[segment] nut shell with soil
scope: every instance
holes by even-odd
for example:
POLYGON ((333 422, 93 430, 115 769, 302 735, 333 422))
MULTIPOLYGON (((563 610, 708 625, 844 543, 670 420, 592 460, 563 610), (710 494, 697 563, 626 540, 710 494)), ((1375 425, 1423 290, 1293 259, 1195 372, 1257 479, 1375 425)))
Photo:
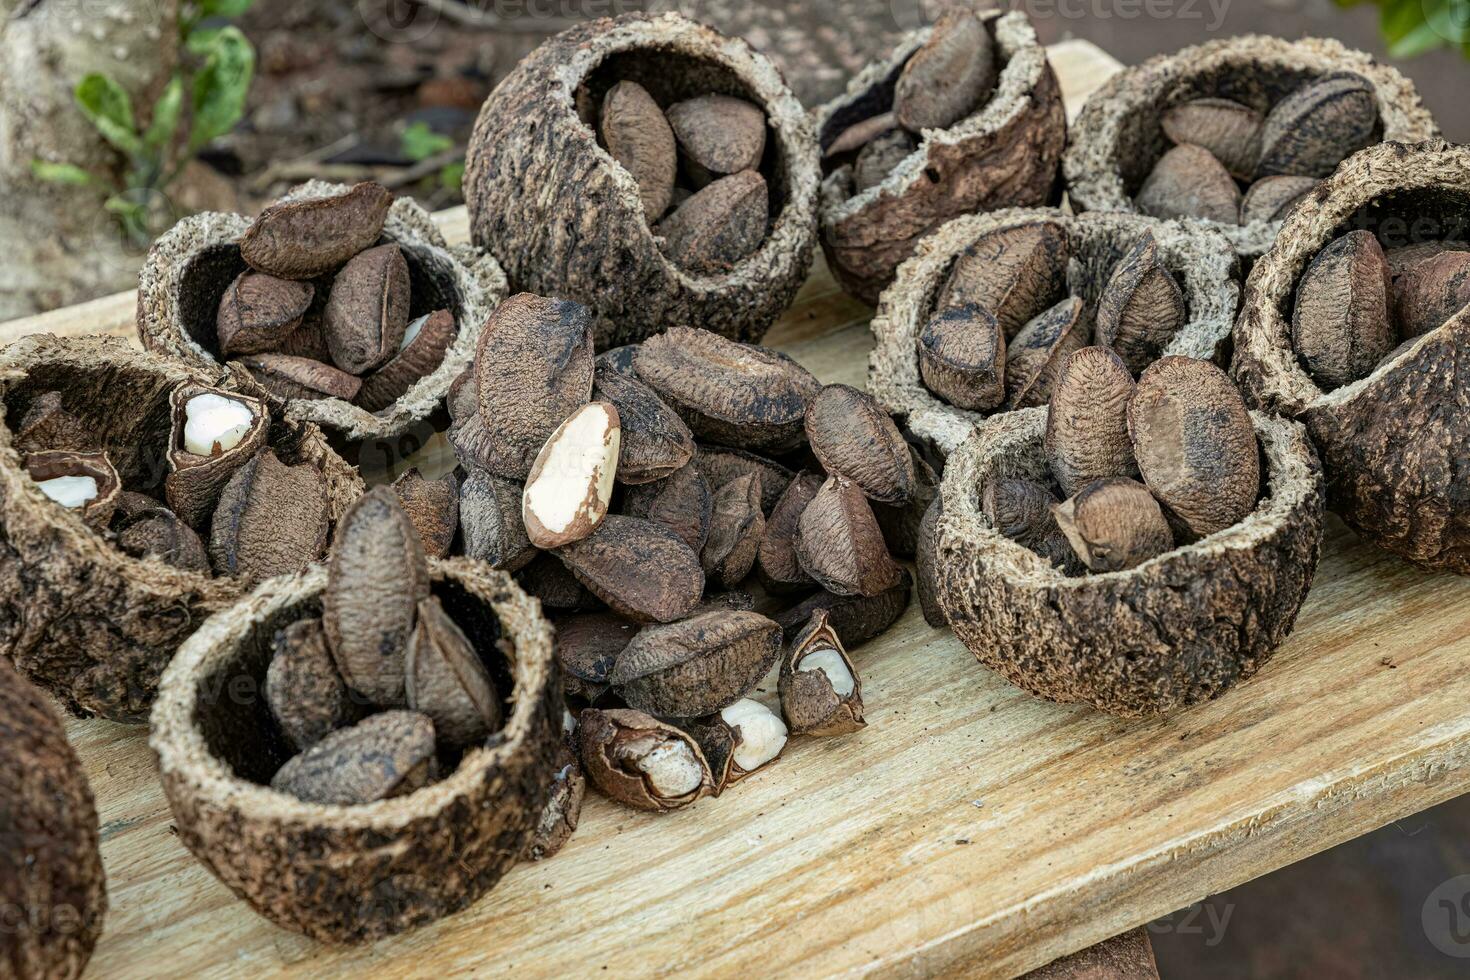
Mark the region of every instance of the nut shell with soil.
MULTIPOLYGON (((236 600, 246 588, 241 580, 131 556, 45 497, 26 472, 14 445, 15 429, 33 403, 55 391, 99 448, 106 450, 126 486, 161 485, 169 469, 165 457, 171 438, 171 394, 190 384, 260 395, 260 391, 239 368, 200 368, 140 351, 115 338, 60 339, 43 335, 24 338, 0 353, 0 396, 7 424, 0 428, 0 647, 25 676, 60 699, 70 712, 134 724, 145 723, 161 674, 179 645, 205 618, 236 600)), ((281 463, 314 465, 325 480, 328 518, 334 522, 363 490, 359 475, 330 449, 316 425, 292 421, 273 409, 265 441, 281 463)))
POLYGON ((774 65, 743 40, 728 38, 679 14, 634 14, 583 22, 544 43, 510 71, 483 108, 470 143, 464 184, 474 242, 495 254, 517 289, 579 301, 597 313, 597 349, 635 342, 675 324, 694 324, 734 339, 757 341, 790 303, 810 267, 816 240, 817 154, 811 122, 774 65), (760 247, 726 269, 695 273, 667 257, 645 213, 644 198, 635 176, 598 143, 596 108, 618 82, 637 82, 665 112, 676 104, 708 95, 734 96, 762 109, 768 129, 760 170, 769 190, 770 223, 760 247), (590 108, 586 117, 579 113, 579 101, 590 108))
POLYGON ((536 604, 504 574, 463 558, 430 562, 433 593, 473 639, 482 660, 505 681, 507 717, 496 738, 466 752, 454 773, 411 794, 355 806, 313 805, 265 785, 293 751, 274 735, 265 701, 212 698, 216 683, 264 683, 274 632, 305 615, 317 615, 328 574, 319 567, 293 577, 273 580, 206 622, 181 649, 165 677, 153 715, 151 742, 181 840, 219 879, 265 917, 284 928, 327 943, 362 943, 399 933, 459 911, 487 893, 514 864, 536 831, 562 744, 564 708, 553 659, 552 631, 536 604))
MULTIPOLYGON (((1181 355, 1223 364, 1239 299, 1236 256, 1225 238, 1194 223, 1123 214, 1066 215, 1054 209, 1011 209, 956 219, 923 241, 886 292, 870 325, 877 342, 869 361, 868 390, 918 443, 942 458, 956 449, 988 414, 954 407, 929 389, 922 378, 916 342, 943 296, 951 271, 970 246, 992 235, 1039 224, 1056 230, 1072 266, 1067 276, 1087 311, 1094 310, 1105 292, 1118 288, 1113 273, 1147 233, 1153 237, 1156 259, 1176 282, 1185 308, 1183 321, 1158 351, 1158 356, 1181 355)), ((1018 332, 1006 353, 1007 369, 1024 364, 1027 327, 1018 332)), ((1091 333, 1090 313, 1082 313, 1080 327, 1091 333)), ((1024 324, 1028 315, 1012 314, 1008 319, 1024 324)), ((1071 349, 1087 345, 1086 337, 1079 337, 1071 349)), ((1106 316, 1099 311, 1099 332, 1106 316)), ((1033 306, 1048 301, 1034 296, 1033 306)), ((998 410, 1007 414, 1009 402, 998 410)))
POLYGON ((108 908, 104 871, 99 851, 99 826, 92 793, 77 755, 67 741, 63 725, 46 697, 0 658, 0 800, 0 842, 0 901, 11 920, 0 936, 0 959, 5 975, 20 980, 81 977, 96 943, 108 908))
POLYGON ((1118 716, 1139 717, 1164 714, 1216 696, 1260 670, 1291 630, 1312 581, 1319 556, 1324 505, 1322 472, 1304 429, 1296 423, 1259 413, 1251 415, 1262 458, 1262 495, 1254 511, 1237 524, 1125 570, 1070 578, 1034 551, 1003 536, 984 515, 984 490, 999 479, 1048 480, 1048 466, 1043 445, 1046 409, 1014 412, 986 423, 949 458, 941 487, 943 508, 937 524, 934 561, 938 600, 953 631, 979 661, 1035 696, 1059 702, 1082 702, 1118 716))
MULTIPOLYGON (((1207 42, 1154 58, 1115 74, 1091 96, 1072 126, 1062 165, 1069 199, 1075 211, 1141 213, 1134 198, 1170 144, 1164 119, 1169 110, 1197 100, 1224 100, 1263 116, 1293 93, 1336 72, 1349 72, 1368 81, 1384 139, 1411 143, 1437 136, 1438 129, 1411 81, 1394 68, 1330 39, 1308 38, 1292 41, 1270 36, 1248 35, 1207 42)), ((1241 257, 1258 257, 1273 244, 1283 215, 1271 208, 1255 212, 1243 223, 1204 221, 1205 225, 1224 234, 1241 257)))
MULTIPOLYGON (((435 365, 424 375, 424 350, 430 339, 442 343, 437 320, 423 328, 423 343, 408 347, 375 373, 367 373, 359 390, 358 379, 331 367, 323 338, 311 357, 290 360, 295 351, 246 356, 253 368, 280 377, 287 419, 317 423, 349 440, 390 439, 430 417, 473 357, 480 330, 492 309, 509 294, 505 276, 493 257, 466 247, 449 248, 429 213, 409 198, 393 200, 375 244, 397 244, 406 262, 411 293, 408 314, 411 320, 447 309, 457 329, 440 357, 437 344, 426 358, 435 365)), ((147 350, 176 357, 193 366, 212 370, 229 358, 221 351, 215 319, 222 299, 247 266, 240 249, 260 246, 262 225, 275 207, 253 220, 237 214, 208 212, 186 217, 152 245, 140 274, 137 313, 139 337, 147 350)), ((319 206, 359 192, 341 185, 312 181, 294 188, 276 205, 319 206)), ((317 278, 316 300, 306 318, 321 317, 329 304, 331 280, 317 278)), ((342 243, 330 236, 319 244, 327 253, 342 243)), ((310 275, 318 270, 292 264, 292 275, 310 275)), ((338 249, 327 276, 345 260, 338 249)))
POLYGON ((1362 377, 1328 391, 1315 380, 1293 346, 1291 322, 1295 294, 1310 262, 1332 242, 1350 230, 1372 231, 1389 254, 1427 239, 1461 240, 1470 212, 1470 150, 1435 140, 1413 145, 1386 143, 1349 157, 1284 223, 1274 249, 1256 263, 1248 280, 1242 314, 1236 325, 1233 373, 1250 406, 1302 421, 1321 454, 1330 508, 1369 541, 1425 567, 1470 574, 1470 471, 1465 448, 1470 442, 1470 416, 1464 405, 1470 377, 1470 315, 1463 308, 1434 330, 1408 339, 1362 377))
POLYGON ((1052 198, 1066 135, 1066 123, 1059 85, 1026 14, 990 12, 979 15, 992 42, 999 73, 995 85, 968 114, 943 129, 922 129, 915 148, 877 184, 860 190, 855 186, 851 153, 831 153, 837 139, 858 123, 881 116, 893 108, 896 88, 906 65, 926 44, 935 28, 924 28, 906 35, 890 55, 869 65, 851 81, 845 93, 815 111, 818 140, 830 159, 824 170, 820 201, 821 241, 830 268, 845 291, 873 306, 922 238, 956 216, 975 212, 1047 204, 1052 198))

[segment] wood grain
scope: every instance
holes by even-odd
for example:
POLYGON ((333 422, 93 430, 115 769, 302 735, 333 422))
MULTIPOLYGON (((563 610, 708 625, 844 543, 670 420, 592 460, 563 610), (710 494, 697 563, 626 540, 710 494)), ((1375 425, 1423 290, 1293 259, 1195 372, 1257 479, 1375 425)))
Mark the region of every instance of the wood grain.
MULTIPOLYGON (((855 651, 870 718, 865 731, 842 739, 796 739, 780 761, 722 797, 661 818, 638 814, 590 797, 578 833, 559 856, 541 865, 521 866, 473 909, 416 933, 360 949, 329 949, 273 927, 234 898, 176 841, 143 732, 93 720, 68 725, 98 796, 112 908, 93 963, 93 976, 150 978, 163 972, 204 976, 520 975, 527 976, 644 975, 1015 975, 1467 790, 1470 772, 1470 580, 1426 574, 1364 545, 1334 520, 1315 587, 1291 640, 1259 676, 1220 699, 1170 719, 1136 724, 1033 700, 980 667, 949 634, 926 627, 915 606, 890 633, 855 651)), ((862 384, 870 344, 866 308, 842 296, 820 267, 770 339, 827 380, 862 384)), ((0 340, 31 331, 128 332, 131 295, 0 327, 0 340)), ((1071 43, 1053 59, 1072 99, 1110 63, 1097 50, 1071 43)), ((439 216, 450 237, 463 237, 461 210, 439 216)))

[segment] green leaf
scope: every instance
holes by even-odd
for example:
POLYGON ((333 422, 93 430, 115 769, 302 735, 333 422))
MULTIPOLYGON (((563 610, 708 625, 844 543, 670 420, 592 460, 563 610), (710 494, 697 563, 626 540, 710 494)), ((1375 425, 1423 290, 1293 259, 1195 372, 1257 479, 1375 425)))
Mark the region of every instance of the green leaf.
POLYGON ((1380 31, 1391 46, 1417 29, 1424 23, 1424 12, 1421 0, 1383 0, 1380 11, 1380 31))
POLYGON ((84 115, 110 144, 127 154, 137 154, 142 148, 137 132, 130 97, 118 83, 104 75, 93 73, 84 77, 75 90, 75 100, 84 115))
POLYGON ((1389 43, 1387 52, 1391 58, 1411 58, 1437 48, 1446 43, 1444 38, 1429 24, 1423 23, 1389 43))
POLYGON ((203 65, 193 80, 192 105, 193 112, 189 145, 191 151, 197 150, 212 140, 232 130, 244 113, 245 101, 254 74, 255 54, 251 44, 237 28, 227 27, 218 32, 203 65))
POLYGON ((435 132, 424 122, 420 121, 406 128, 401 135, 401 147, 404 155, 417 162, 454 147, 454 141, 448 137, 435 132))
POLYGON ((183 97, 183 78, 175 74, 155 104, 149 126, 144 135, 143 142, 146 149, 155 153, 167 146, 177 132, 182 113, 183 97))
POLYGON ((196 0, 196 5, 201 17, 217 17, 234 18, 244 15, 252 6, 255 0, 196 0))
POLYGON ((465 163, 461 161, 447 165, 439 172, 439 182, 441 187, 456 194, 462 193, 462 185, 465 168, 465 163))
POLYGON ((33 160, 31 164, 32 174, 38 179, 47 182, 79 186, 93 184, 94 178, 89 172, 72 164, 56 163, 40 160, 33 160))

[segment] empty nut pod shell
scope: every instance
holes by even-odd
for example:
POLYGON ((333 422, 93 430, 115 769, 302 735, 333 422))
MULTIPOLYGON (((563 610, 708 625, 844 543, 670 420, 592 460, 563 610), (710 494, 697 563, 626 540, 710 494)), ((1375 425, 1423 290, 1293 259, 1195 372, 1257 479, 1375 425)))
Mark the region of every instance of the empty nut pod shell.
MULTIPOLYGON (((237 599, 245 583, 232 577, 212 577, 198 564, 181 568, 158 558, 136 558, 86 525, 80 513, 57 505, 25 471, 10 428, 45 394, 56 392, 64 409, 91 434, 128 490, 148 489, 162 499, 169 468, 176 391, 239 393, 236 406, 263 405, 258 388, 238 369, 200 369, 140 351, 116 339, 33 336, 17 342, 0 354, 0 394, 8 426, 0 429, 0 526, 9 545, 0 555, 0 644, 24 676, 60 699, 69 711, 131 724, 145 723, 161 672, 181 642, 209 615, 237 599)), ((329 446, 315 425, 291 422, 273 408, 257 427, 261 443, 286 465, 312 464, 325 480, 328 518, 333 522, 362 491, 361 479, 329 446)), ((209 510, 201 511, 207 537, 209 510)))
POLYGON ((7 844, 0 852, 0 902, 12 920, 0 934, 0 960, 7 976, 22 980, 81 977, 98 939, 108 907, 104 871, 99 852, 99 826, 92 793, 78 757, 67 740, 63 725, 46 697, 0 658, 0 799, 0 836, 7 844))
MULTIPOLYGON (((583 22, 546 41, 512 70, 484 105, 470 142, 464 184, 474 242, 496 255, 518 289, 577 301, 596 311, 598 350, 636 341, 676 324, 693 324, 734 339, 758 341, 792 299, 810 267, 816 239, 817 154, 810 121, 774 65, 742 40, 726 37, 679 14, 632 14, 583 22), (764 239, 753 252, 708 272, 678 263, 674 258, 703 234, 691 227, 690 214, 672 208, 680 221, 656 231, 637 177, 667 179, 667 166, 650 168, 630 154, 617 138, 608 143, 627 167, 599 142, 599 118, 610 90, 624 97, 632 91, 626 83, 637 83, 655 105, 637 97, 646 115, 704 96, 733 96, 763 111, 766 133, 760 165, 711 184, 689 203, 735 218, 740 212, 753 218, 727 224, 757 234, 765 223, 764 239), (741 205, 763 203, 768 195, 769 223, 756 221, 741 205), (764 180, 767 194, 735 192, 754 187, 757 175, 764 180)), ((668 149, 668 134, 660 131, 639 146, 668 149)), ((650 188, 649 200, 663 204, 664 194, 650 188)))
MULTIPOLYGON (((906 35, 889 56, 870 65, 852 80, 845 93, 815 111, 818 139, 826 157, 820 203, 821 241, 829 266, 844 290, 872 305, 922 238, 956 216, 980 211, 1047 204, 1051 198, 1066 136, 1066 123, 1059 85, 1025 13, 989 11, 980 15, 1000 71, 993 89, 983 93, 975 108, 945 128, 927 128, 915 134, 917 146, 876 185, 858 191, 853 182, 853 162, 838 139, 863 122, 873 121, 876 126, 892 109, 904 70, 940 27, 926 27, 906 35)), ((899 120, 893 118, 885 128, 892 130, 899 120)), ((879 128, 869 138, 883 135, 879 128)))
POLYGON ((1216 696, 1258 671, 1289 633, 1312 581, 1319 556, 1324 504, 1322 472, 1302 425, 1259 413, 1251 415, 1263 462, 1261 498, 1254 511, 1238 523, 1192 544, 1177 547, 1127 570, 1071 577, 1029 548, 1002 535, 985 516, 982 498, 993 481, 1013 479, 1049 481, 1043 442, 1047 410, 1038 407, 988 421, 949 458, 941 486, 943 509, 936 528, 935 569, 939 602, 952 630, 979 661, 1035 696, 1061 702, 1081 702, 1124 717, 1158 716, 1216 696))
MULTIPOLYGON (((252 251, 255 261, 284 261, 293 278, 314 280, 314 300, 287 344, 306 344, 306 349, 282 349, 273 354, 245 355, 284 401, 287 419, 314 422, 351 440, 391 438, 429 417, 473 356, 480 329, 492 309, 509 294, 505 276, 493 258, 464 247, 450 249, 429 214, 409 198, 394 199, 384 215, 375 211, 382 230, 366 240, 349 214, 332 219, 318 212, 337 202, 362 197, 362 188, 313 181, 299 186, 254 221, 233 213, 203 213, 185 218, 152 245, 140 275, 137 316, 139 335, 144 347, 208 370, 234 356, 222 352, 217 325, 221 301, 247 266, 241 247, 252 251), (395 324, 392 349, 380 352, 388 360, 358 378, 333 368, 322 327, 331 299, 334 271, 354 255, 337 246, 360 244, 396 244, 408 268, 407 334, 395 324), (315 214, 309 226, 298 230, 328 265, 301 264, 294 255, 281 259, 282 243, 267 249, 268 239, 287 237, 284 226, 262 236, 266 224, 288 217, 301 221, 302 214, 315 214), (447 310, 454 323, 429 315, 447 310)), ((387 203, 361 200, 359 210, 387 203)))
POLYGON ((463 558, 429 562, 433 593, 454 620, 465 625, 482 661, 504 686, 506 718, 494 738, 465 752, 455 771, 436 783, 401 796, 353 806, 314 805, 267 786, 292 751, 275 737, 262 699, 211 698, 216 684, 265 683, 274 631, 303 617, 317 615, 328 573, 321 568, 269 582, 211 619, 183 646, 167 672, 153 716, 151 742, 181 841, 227 886, 275 924, 326 943, 362 943, 414 928, 466 907, 492 888, 514 864, 533 835, 547 800, 564 735, 562 702, 554 665, 552 632, 536 605, 504 574, 463 558))
POLYGON ((1113 306, 1099 312, 1099 301, 1126 295, 1131 303, 1162 296, 1184 302, 1182 322, 1177 319, 1177 305, 1169 310, 1178 325, 1168 334, 1130 345, 1117 341, 1140 367, 1152 357, 1175 354, 1220 362, 1225 355, 1238 302, 1237 258, 1224 237, 1193 224, 1122 214, 1089 214, 1073 217, 1052 209, 1013 209, 957 218, 923 241, 884 296, 870 326, 878 342, 869 360, 868 390, 924 449, 942 458, 955 449, 980 422, 1018 407, 1045 403, 1061 362, 1069 352, 1104 340, 1093 338, 1093 321, 1117 324, 1120 337, 1130 322, 1164 323, 1166 316, 1152 310, 1137 316, 1113 306), (960 260, 973 248, 983 260, 999 235, 1015 239, 1015 231, 1038 226, 1046 230, 1046 275, 1038 274, 1035 263, 1020 269, 982 261, 978 271, 997 269, 1017 280, 1006 293, 991 284, 986 292, 1007 310, 1006 321, 1014 332, 1004 352, 1008 387, 1015 396, 990 413, 959 409, 931 391, 922 375, 917 340, 954 283, 950 275, 960 276, 960 260), (1141 288, 1152 281, 1138 270, 1141 257, 1151 258, 1152 279, 1168 274, 1178 291, 1141 288), (1058 265, 1066 265, 1065 284, 1059 281, 1058 265), (1152 237, 1152 247, 1137 248, 1147 235, 1152 237), (1060 296, 1066 290, 1082 307, 1060 296))
POLYGON ((1466 445, 1470 443, 1470 419, 1465 410, 1465 393, 1470 377, 1465 351, 1470 345, 1470 314, 1463 308, 1430 332, 1406 338, 1363 377, 1326 391, 1292 347, 1293 295, 1313 258, 1350 229, 1371 232, 1388 253, 1432 239, 1464 238, 1464 217, 1470 207, 1470 150, 1433 140, 1411 146, 1388 142, 1350 157, 1284 224, 1275 246, 1252 270, 1235 336, 1234 376, 1252 407, 1301 420, 1321 453, 1329 504, 1355 530, 1383 548, 1430 568, 1470 573, 1470 503, 1465 494, 1466 445))
MULTIPOLYGON (((1382 139, 1413 142, 1437 136, 1438 130, 1411 81, 1395 69, 1331 39, 1309 38, 1293 41, 1268 36, 1248 35, 1207 42, 1128 67, 1112 77, 1091 96, 1073 124, 1062 166, 1069 199, 1076 211, 1141 213, 1134 199, 1171 142, 1167 132, 1176 125, 1176 117, 1164 122, 1170 110, 1196 100, 1230 101, 1236 110, 1257 115, 1265 122, 1272 109, 1305 87, 1337 72, 1352 73, 1368 82, 1382 139)), ((1240 222, 1204 221, 1207 226, 1225 235, 1239 255, 1252 258, 1265 252, 1275 239, 1283 213, 1279 207, 1263 208, 1250 201, 1240 222)), ((1351 128, 1345 120, 1321 126, 1328 135, 1339 135, 1351 128)), ((1299 123, 1283 126, 1290 133, 1302 133, 1307 129, 1299 123)), ((1258 174, 1237 171, 1235 176, 1246 180, 1258 174)), ((1215 150, 1228 158, 1234 155, 1218 145, 1215 150)), ((1259 157, 1259 144, 1250 151, 1259 157)), ((1262 130, 1276 127, 1268 121, 1262 130)))

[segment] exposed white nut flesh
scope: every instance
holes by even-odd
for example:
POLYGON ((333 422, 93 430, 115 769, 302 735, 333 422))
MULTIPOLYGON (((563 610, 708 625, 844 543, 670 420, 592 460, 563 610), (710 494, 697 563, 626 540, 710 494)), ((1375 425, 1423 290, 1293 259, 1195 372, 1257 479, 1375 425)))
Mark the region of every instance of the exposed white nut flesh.
POLYGON ((832 649, 819 649, 807 654, 797 665, 796 670, 801 671, 819 670, 825 674, 832 686, 834 693, 841 697, 845 697, 853 692, 855 685, 854 678, 839 653, 832 649))
POLYGON ((681 797, 696 792, 703 782, 704 771, 690 746, 682 741, 650 735, 630 742, 623 746, 620 753, 632 766, 646 776, 651 787, 658 796, 667 799, 681 797))
POLYGON ((740 700, 720 711, 721 718, 733 728, 739 728, 739 741, 733 753, 734 763, 743 771, 750 772, 770 762, 779 755, 787 741, 788 728, 780 717, 760 702, 748 698, 740 700))
POLYGON ((244 439, 255 423, 255 418, 249 407, 242 402, 219 395, 206 393, 190 398, 185 407, 184 449, 190 453, 202 456, 214 456, 234 448, 244 439))
POLYGON ((97 480, 90 476, 63 476, 37 482, 38 486, 47 497, 61 506, 72 509, 80 509, 98 497, 98 487, 97 480))
POLYGON ((523 494, 523 520, 530 543, 546 551, 587 537, 604 521, 611 499, 620 448, 620 420, 616 408, 606 401, 586 404, 562 423, 542 448, 530 472, 523 494))
POLYGON ((399 346, 399 352, 406 350, 411 343, 416 339, 422 328, 428 320, 431 314, 427 314, 409 322, 405 331, 404 337, 399 346))

